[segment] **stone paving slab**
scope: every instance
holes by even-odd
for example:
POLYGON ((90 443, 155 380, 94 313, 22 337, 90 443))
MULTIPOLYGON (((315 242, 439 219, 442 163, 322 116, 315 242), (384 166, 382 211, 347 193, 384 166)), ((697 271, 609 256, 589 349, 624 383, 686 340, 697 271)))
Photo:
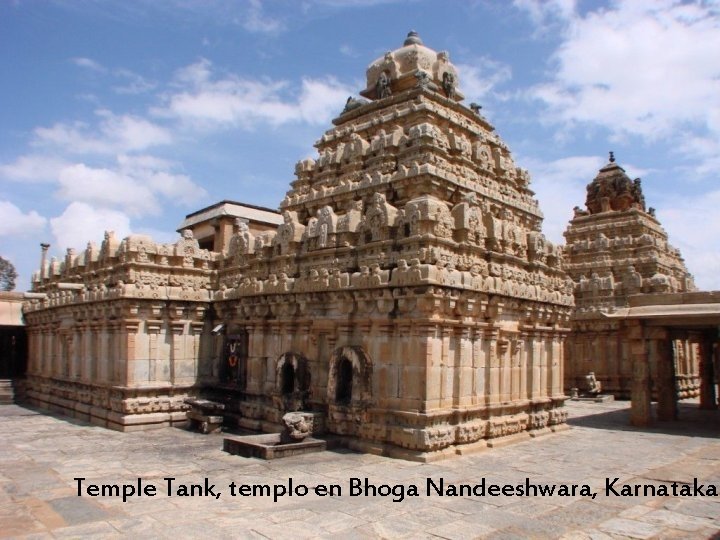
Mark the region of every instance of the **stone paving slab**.
POLYGON ((623 497, 605 495, 606 479, 618 478, 617 486, 628 484, 663 486, 699 483, 720 488, 720 416, 683 404, 680 412, 686 423, 665 423, 641 430, 628 427, 628 403, 569 403, 571 429, 555 435, 430 464, 421 464, 338 450, 268 462, 229 455, 222 451, 222 434, 203 435, 172 428, 146 432, 118 433, 15 405, 0 405, 0 537, 27 538, 307 538, 443 538, 447 539, 482 538, 503 539, 558 538, 569 540, 633 538, 720 538, 720 497, 660 497, 647 493, 623 497), (588 485, 595 498, 579 494, 519 497, 514 494, 463 493, 457 496, 427 494, 427 478, 449 490, 492 484, 524 487, 526 480, 537 486, 588 485), (155 490, 155 496, 131 496, 125 501, 111 491, 97 496, 77 495, 77 477, 85 478, 84 484, 127 484, 136 488, 138 479, 155 490), (307 489, 308 495, 254 496, 230 496, 230 482, 288 490, 291 479, 294 488, 307 489), (350 478, 368 479, 370 493, 350 496, 350 478), (328 496, 313 492, 315 486, 339 485, 342 493, 328 496), (178 494, 180 485, 199 485, 193 497, 178 494), (214 483, 210 496, 198 495, 214 483), (169 492, 166 477, 175 477, 169 492), (414 485, 420 496, 410 496, 414 485))

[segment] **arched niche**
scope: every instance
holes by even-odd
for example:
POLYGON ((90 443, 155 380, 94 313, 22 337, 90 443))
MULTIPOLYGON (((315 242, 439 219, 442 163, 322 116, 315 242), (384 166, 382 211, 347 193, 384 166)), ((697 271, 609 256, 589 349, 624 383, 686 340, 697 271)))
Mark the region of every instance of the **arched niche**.
POLYGON ((361 347, 353 346, 345 346, 335 350, 331 356, 327 399, 330 404, 343 407, 350 407, 369 402, 372 398, 372 362, 370 358, 361 347))
POLYGON ((308 360, 300 354, 291 352, 286 352, 277 359, 276 366, 276 393, 281 397, 284 410, 289 411, 295 411, 303 409, 305 404, 305 399, 309 396, 311 379, 308 360))

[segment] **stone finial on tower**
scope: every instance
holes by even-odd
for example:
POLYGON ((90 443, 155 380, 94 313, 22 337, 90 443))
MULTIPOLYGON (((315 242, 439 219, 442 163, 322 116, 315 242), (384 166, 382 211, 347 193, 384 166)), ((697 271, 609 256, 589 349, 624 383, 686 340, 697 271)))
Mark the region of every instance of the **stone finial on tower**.
POLYGON ((609 153, 609 161, 610 163, 614 163, 615 161, 614 153, 615 152, 611 151, 609 153))
POLYGON ((418 34, 415 30, 411 30, 408 34, 402 46, 415 45, 424 45, 418 34))

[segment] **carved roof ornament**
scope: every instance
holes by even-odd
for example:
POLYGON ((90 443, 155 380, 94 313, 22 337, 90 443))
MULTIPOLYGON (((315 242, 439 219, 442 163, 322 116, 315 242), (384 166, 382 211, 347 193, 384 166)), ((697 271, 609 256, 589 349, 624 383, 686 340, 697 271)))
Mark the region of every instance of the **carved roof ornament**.
POLYGON ((612 211, 622 211, 632 208, 636 208, 645 211, 645 201, 642 191, 640 179, 631 180, 626 174, 624 169, 616 163, 614 152, 610 151, 609 156, 609 162, 601 169, 596 177, 587 187, 586 206, 590 214, 612 211))
POLYGON ((461 101, 464 97, 458 89, 459 79, 457 71, 449 59, 449 55, 446 51, 437 52, 425 46, 415 30, 409 32, 401 48, 388 52, 370 64, 366 72, 367 80, 366 89, 360 92, 362 96, 374 100, 383 99, 412 88, 419 87, 440 92, 453 101, 461 101))
POLYGON ((411 30, 408 34, 404 42, 403 41, 403 46, 416 45, 424 45, 419 35, 415 30, 411 30))

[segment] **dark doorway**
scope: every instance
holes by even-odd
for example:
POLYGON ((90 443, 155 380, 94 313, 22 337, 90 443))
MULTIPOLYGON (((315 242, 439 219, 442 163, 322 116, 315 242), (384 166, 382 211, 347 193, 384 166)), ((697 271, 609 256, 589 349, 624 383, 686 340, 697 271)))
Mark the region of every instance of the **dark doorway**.
POLYGON ((339 362, 337 370, 336 393, 335 399, 338 404, 348 405, 352 399, 353 375, 353 367, 351 362, 347 358, 342 357, 339 362))
POLYGON ((27 336, 25 327, 19 326, 0 326, 0 378, 8 378, 21 377, 25 375, 27 366, 27 336))
POLYGON ((283 364, 281 372, 281 391, 283 395, 292 394, 295 390, 295 369, 289 361, 283 364))

